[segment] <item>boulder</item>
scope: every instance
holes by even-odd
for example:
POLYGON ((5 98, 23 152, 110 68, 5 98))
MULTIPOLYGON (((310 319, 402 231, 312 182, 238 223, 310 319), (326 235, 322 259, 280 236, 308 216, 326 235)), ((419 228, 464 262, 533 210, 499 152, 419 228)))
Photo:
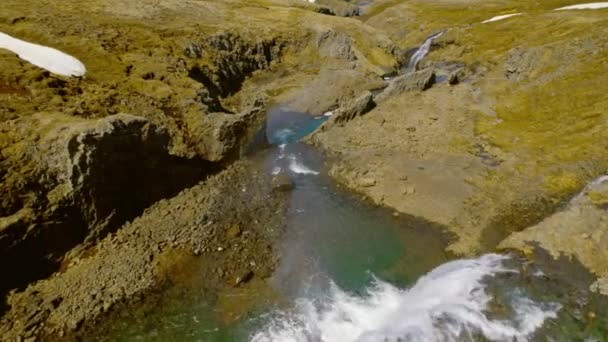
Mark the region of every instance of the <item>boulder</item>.
POLYGON ((228 162, 233 161, 238 158, 263 124, 266 116, 266 112, 263 98, 257 98, 254 103, 241 113, 231 114, 232 113, 220 112, 207 114, 197 111, 188 112, 184 114, 186 124, 188 133, 198 155, 212 162, 228 162))
POLYGON ((292 190, 294 185, 292 181, 288 175, 283 173, 274 176, 271 180, 271 185, 274 191, 284 192, 292 190))
POLYGON ((362 95, 350 102, 341 107, 335 111, 332 117, 332 121, 336 123, 342 123, 350 121, 359 116, 361 116, 372 110, 376 105, 374 101, 374 98, 372 93, 366 90, 362 95))
POLYGON ((435 83, 435 73, 433 69, 430 68, 402 75, 393 79, 385 90, 374 99, 378 102, 383 101, 392 96, 395 96, 408 91, 423 91, 428 89, 435 83))

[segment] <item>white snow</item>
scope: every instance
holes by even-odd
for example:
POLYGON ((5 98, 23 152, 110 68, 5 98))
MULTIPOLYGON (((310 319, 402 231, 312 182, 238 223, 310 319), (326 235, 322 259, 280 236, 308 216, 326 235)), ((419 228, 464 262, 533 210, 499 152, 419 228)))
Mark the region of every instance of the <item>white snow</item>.
POLYGON ((522 13, 514 13, 512 14, 502 15, 493 17, 489 19, 482 22, 482 23, 486 23, 498 21, 506 19, 511 17, 516 16, 522 15, 522 13))
POLYGON ((608 2, 598 2, 594 3, 590 3, 567 6, 555 9, 556 10, 562 10, 583 9, 597 9, 608 8, 608 2))
POLYGON ((58 75, 67 76, 74 76, 78 77, 83 76, 86 72, 85 66, 77 59, 56 49, 27 42, 13 37, 0 31, 0 49, 6 49, 16 54, 22 59, 32 64, 58 75))

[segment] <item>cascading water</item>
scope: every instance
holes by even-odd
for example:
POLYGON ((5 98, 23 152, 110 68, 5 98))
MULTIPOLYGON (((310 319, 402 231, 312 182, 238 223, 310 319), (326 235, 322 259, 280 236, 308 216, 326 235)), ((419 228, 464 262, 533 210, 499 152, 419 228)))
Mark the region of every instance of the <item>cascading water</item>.
MULTIPOLYGON (((595 312, 608 306, 600 302, 595 307, 584 308, 579 305, 589 301, 569 288, 564 288, 551 268, 539 268, 514 257, 490 254, 474 259, 450 261, 443 252, 448 238, 440 233, 442 227, 407 215, 392 216, 389 210, 368 205, 353 195, 336 188, 323 171, 323 157, 312 148, 297 141, 319 126, 328 116, 317 118, 278 107, 268 112, 264 141, 250 157, 262 172, 289 177, 293 183, 285 230, 280 245, 280 262, 271 279, 245 284, 232 292, 217 293, 218 300, 195 289, 193 295, 184 295, 178 287, 175 300, 169 295, 166 303, 129 321, 122 318, 113 324, 111 330, 90 341, 165 341, 344 342, 406 341, 417 342, 471 341, 600 340, 608 333, 602 320, 585 321, 584 310, 595 312), (224 322, 225 312, 232 313, 233 305, 239 310, 238 320, 224 322), (255 299, 251 303, 233 296, 255 299)), ((579 275, 567 270, 567 277, 579 279, 579 275)), ((594 184, 606 181, 605 176, 597 179, 594 184)))
POLYGON ((510 319, 491 319, 486 311, 492 298, 486 291, 485 279, 501 273, 517 272, 502 265, 509 257, 495 254, 489 254, 476 259, 458 260, 443 264, 418 280, 412 288, 403 290, 377 279, 367 290, 366 296, 359 296, 345 292, 334 285, 326 296, 315 298, 300 298, 292 311, 276 313, 269 323, 252 337, 254 342, 299 341, 422 341, 474 341, 477 336, 492 341, 526 341, 535 330, 542 326, 546 319, 556 317, 561 305, 553 303, 539 304, 522 295, 515 296, 509 303, 512 311, 510 319))
POLYGON ((429 53, 433 41, 443 35, 446 32, 442 31, 430 36, 426 38, 422 45, 418 48, 410 58, 407 65, 404 69, 404 73, 416 71, 417 66, 420 61, 429 53))

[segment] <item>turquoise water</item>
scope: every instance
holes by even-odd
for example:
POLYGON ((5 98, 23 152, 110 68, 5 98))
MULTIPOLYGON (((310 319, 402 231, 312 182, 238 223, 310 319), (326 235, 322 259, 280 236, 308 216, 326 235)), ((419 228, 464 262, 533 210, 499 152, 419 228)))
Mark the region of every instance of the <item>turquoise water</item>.
MULTIPOLYGON (((491 257, 445 264, 450 258, 443 252, 448 240, 440 226, 406 215, 394 215, 390 210, 371 205, 359 199, 357 195, 340 188, 327 176, 322 154, 298 141, 321 125, 327 117, 316 118, 278 107, 269 111, 266 129, 259 136, 265 139, 248 155, 265 172, 287 174, 294 183, 286 218, 286 230, 279 247, 281 261, 273 276, 265 281, 255 279, 244 287, 216 292, 210 290, 170 288, 140 307, 121 311, 110 327, 89 340, 106 341, 249 341, 255 334, 259 341, 316 341, 343 329, 345 338, 348 333, 361 328, 368 341, 389 340, 395 331, 407 341, 424 341, 443 329, 447 340, 486 341, 497 335, 497 340, 568 341, 573 340, 608 341, 605 299, 589 294, 586 290, 591 279, 578 265, 541 258, 536 266, 516 258, 491 257), (533 319, 540 319, 541 328, 522 333, 533 319), (422 276, 440 265, 434 276, 420 283, 422 276)), ((195 264, 190 272, 197 272, 195 264)))
POLYGON ((402 285, 408 285, 423 273, 447 260, 443 250, 447 242, 437 226, 409 217, 394 217, 391 211, 362 202, 353 194, 338 188, 325 173, 322 154, 310 147, 297 141, 315 130, 327 117, 313 118, 307 114, 278 109, 269 112, 265 135, 270 146, 250 157, 269 173, 279 165, 289 174, 294 184, 286 219, 287 226, 284 238, 280 243, 281 263, 269 283, 273 296, 280 298, 279 303, 261 298, 251 311, 240 320, 226 324, 218 317, 217 308, 218 296, 167 290, 167 294, 149 308, 126 313, 105 333, 92 339, 103 341, 244 341, 255 328, 259 328, 265 321, 265 314, 301 296, 325 291, 332 281, 339 286, 352 291, 362 291, 376 275, 402 285), (289 171, 290 157, 295 157, 297 162, 319 174, 300 174, 289 171))

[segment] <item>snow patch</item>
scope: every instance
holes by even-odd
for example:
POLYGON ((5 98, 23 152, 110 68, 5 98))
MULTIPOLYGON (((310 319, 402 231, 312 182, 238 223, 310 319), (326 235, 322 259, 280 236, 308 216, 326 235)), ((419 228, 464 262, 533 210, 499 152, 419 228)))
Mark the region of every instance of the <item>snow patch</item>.
POLYGON ((0 48, 8 50, 18 55, 22 59, 29 62, 34 65, 58 75, 80 77, 85 75, 86 69, 84 65, 77 59, 56 49, 40 45, 27 42, 13 37, 0 31, 0 48))
POLYGON ((597 9, 608 8, 608 2, 596 2, 594 3, 579 4, 575 5, 567 6, 555 9, 556 10, 563 10, 584 9, 597 9))
POLYGON ((511 14, 503 15, 493 17, 489 19, 482 22, 482 24, 484 23, 488 23, 503 20, 512 17, 522 15, 522 13, 515 13, 511 14))

